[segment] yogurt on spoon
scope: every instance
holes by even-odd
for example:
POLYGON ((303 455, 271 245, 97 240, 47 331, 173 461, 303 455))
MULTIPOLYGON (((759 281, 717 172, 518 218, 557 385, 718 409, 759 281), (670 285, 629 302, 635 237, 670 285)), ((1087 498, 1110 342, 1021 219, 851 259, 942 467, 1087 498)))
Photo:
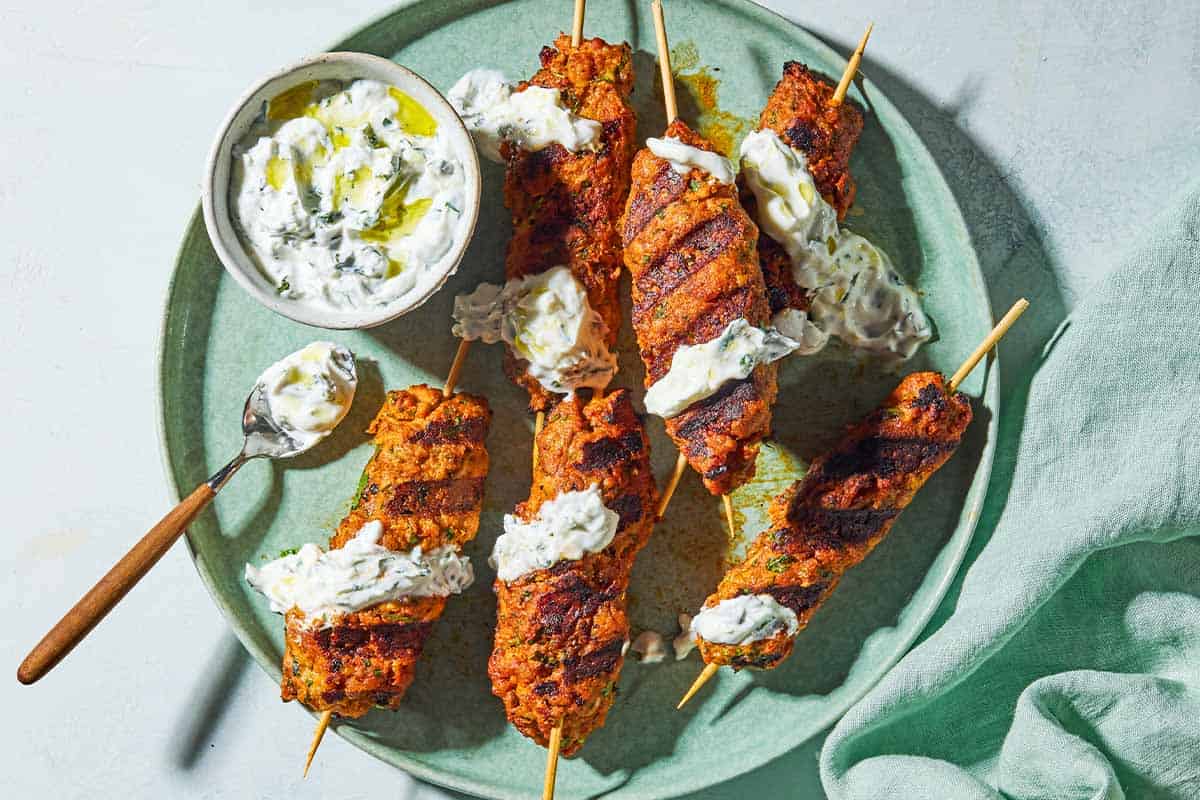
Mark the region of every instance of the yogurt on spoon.
POLYGON ((274 422, 303 452, 329 435, 349 411, 358 384, 354 356, 348 349, 332 343, 318 341, 289 355, 267 368, 258 379, 255 390, 261 392, 274 422))

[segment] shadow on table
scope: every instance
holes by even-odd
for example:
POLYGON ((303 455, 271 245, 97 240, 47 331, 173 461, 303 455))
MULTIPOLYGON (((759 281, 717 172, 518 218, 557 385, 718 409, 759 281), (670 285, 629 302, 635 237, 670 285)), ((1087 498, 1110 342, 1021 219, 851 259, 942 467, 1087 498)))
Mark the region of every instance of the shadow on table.
POLYGON ((179 732, 170 756, 179 769, 191 770, 198 764, 209 745, 218 738, 217 733, 222 721, 230 706, 229 699, 234 696, 251 663, 250 656, 234 636, 226 634, 222 638, 219 646, 210 656, 191 690, 183 695, 195 700, 184 704, 176 728, 179 732))

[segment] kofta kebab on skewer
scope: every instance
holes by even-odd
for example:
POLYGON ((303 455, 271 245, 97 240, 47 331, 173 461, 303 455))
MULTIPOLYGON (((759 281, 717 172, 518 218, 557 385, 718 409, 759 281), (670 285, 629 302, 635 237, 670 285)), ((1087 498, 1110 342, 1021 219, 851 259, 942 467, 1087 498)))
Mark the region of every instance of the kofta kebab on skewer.
POLYGON ((763 328, 769 323, 769 304, 756 250, 757 229, 738 202, 734 166, 678 117, 661 2, 652 4, 668 125, 662 138, 650 138, 634 158, 629 195, 621 225, 625 264, 631 275, 634 327, 646 374, 646 410, 665 418, 667 431, 681 452, 659 507, 662 515, 687 462, 699 473, 708 491, 723 498, 732 535, 732 508, 727 494, 753 476, 759 442, 768 434, 777 387, 774 361, 791 351, 791 341, 763 328))
POLYGON ((813 461, 805 475, 774 501, 770 510, 771 526, 754 540, 742 561, 731 569, 692 622, 691 631, 707 666, 679 703, 680 709, 724 664, 738 668, 774 669, 791 653, 795 637, 835 588, 843 573, 858 563, 886 536, 896 519, 934 472, 952 456, 973 416, 968 399, 956 389, 1029 305, 1023 298, 1017 302, 948 381, 936 372, 918 372, 906 376, 879 409, 851 428, 836 447, 813 461))
POLYGON ((617 370, 614 347, 621 322, 618 288, 621 259, 617 221, 628 189, 637 120, 628 100, 633 88, 632 52, 627 44, 612 45, 599 38, 582 39, 583 3, 577 3, 574 33, 562 36, 540 52, 541 68, 525 83, 510 87, 498 72, 472 69, 448 94, 485 155, 505 165, 504 200, 512 215, 513 233, 506 252, 504 286, 483 283, 472 293, 455 299, 455 334, 465 339, 506 342, 505 373, 529 394, 529 408, 541 419, 559 398, 580 389, 604 390, 617 370))
POLYGON ((574 755, 593 731, 601 726, 616 697, 616 686, 630 634, 626 596, 634 559, 653 529, 657 495, 649 459, 649 445, 642 422, 633 407, 628 390, 619 389, 587 401, 578 396, 564 399, 552 410, 536 439, 537 458, 529 499, 504 519, 504 533, 498 538, 491 560, 497 571, 498 616, 494 644, 488 667, 494 693, 503 701, 508 719, 521 733, 548 748, 545 794, 552 797, 558 754, 574 755))
POLYGON ((305 776, 333 715, 359 718, 374 706, 396 709, 413 679, 415 667, 434 622, 442 613, 448 594, 461 592, 473 581, 472 567, 460 551, 477 533, 489 460, 485 442, 492 415, 485 398, 454 391, 465 351, 459 349, 443 390, 421 385, 390 392, 367 431, 374 436, 375 452, 364 468, 352 505, 330 542, 331 552, 320 557, 319 551, 288 556, 246 576, 272 599, 274 609, 285 613, 285 645, 280 693, 284 701, 297 700, 322 713, 304 764, 305 776), (270 582, 304 570, 311 574, 319 558, 330 559, 329 569, 362 575, 357 591, 404 592, 392 600, 317 620, 272 594, 270 582))
POLYGON ((775 329, 798 342, 797 353, 814 354, 834 335, 848 347, 894 360, 907 359, 932 335, 932 326, 922 310, 919 296, 904 281, 885 252, 864 237, 840 226, 858 191, 849 171, 849 159, 863 129, 863 114, 844 98, 873 28, 869 25, 836 88, 803 64, 788 61, 760 116, 758 128, 745 137, 740 146, 740 192, 742 203, 759 228, 758 251, 775 329))

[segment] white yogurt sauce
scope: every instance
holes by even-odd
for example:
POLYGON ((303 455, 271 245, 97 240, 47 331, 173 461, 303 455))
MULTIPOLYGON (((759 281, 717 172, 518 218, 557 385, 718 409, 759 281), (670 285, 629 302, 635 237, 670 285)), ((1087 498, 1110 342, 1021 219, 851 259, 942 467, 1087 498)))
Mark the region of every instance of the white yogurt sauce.
POLYGON ((613 541, 619 521, 619 515, 605 506, 598 485, 594 484, 586 490, 564 492, 542 504, 533 520, 526 522, 514 515, 506 514, 503 520, 504 533, 497 538, 489 563, 497 570, 497 577, 508 584, 533 571, 548 568, 562 560, 578 560, 586 554, 601 552, 613 541))
POLYGON ((378 307, 424 293, 445 275, 438 263, 465 230, 462 218, 466 180, 462 159, 425 108, 396 88, 370 79, 350 82, 305 83, 276 97, 234 150, 230 200, 239 234, 263 274, 274 283, 279 294, 320 308, 339 311, 378 307))
POLYGON ((277 362, 262 373, 256 385, 261 387, 272 418, 291 439, 308 449, 327 436, 346 415, 353 401, 357 384, 356 366, 353 354, 343 347, 329 342, 315 342, 277 362))
POLYGON ((646 140, 647 148, 655 155, 668 161, 675 172, 684 176, 694 168, 706 172, 719 182, 732 185, 737 174, 732 161, 717 153, 700 149, 686 144, 676 137, 655 138, 651 137, 646 140))
POLYGON ((792 242, 825 241, 837 235, 837 212, 823 199, 808 168, 806 155, 783 142, 773 130, 756 130, 743 139, 740 150, 742 173, 755 195, 762 227, 774 239, 785 245, 792 242))
POLYGON ((645 396, 645 405, 648 412, 667 419, 676 416, 692 404, 713 394, 727 381, 746 379, 758 365, 770 363, 787 355, 797 348, 798 343, 772 329, 764 330, 751 326, 743 317, 730 322, 719 336, 703 344, 682 346, 674 353, 669 371, 648 389, 645 396))
POLYGON ((817 290, 813 296, 809 312, 813 324, 851 346, 883 355, 907 359, 932 336, 932 327, 922 308, 917 293, 904 283, 886 253, 861 236, 842 228, 834 241, 812 245, 808 259, 793 260, 793 271, 799 285, 817 290))
POLYGON ((685 613, 678 614, 678 621, 680 629, 680 633, 673 638, 672 645, 676 660, 681 660, 685 658, 695 649, 696 643, 691 631, 692 616, 685 613))
POLYGON ((783 142, 773 130, 760 130, 747 135, 741 146, 742 172, 757 201, 759 224, 767 234, 784 246, 793 264, 793 275, 799 286, 816 292, 809 312, 776 317, 777 327, 805 343, 800 352, 818 351, 831 334, 853 347, 908 359, 932 334, 932 328, 922 309, 917 294, 901 279, 886 254, 863 237, 837 227, 836 211, 820 196, 803 154, 783 142))
POLYGON ((734 598, 722 600, 714 606, 703 608, 691 622, 691 633, 713 644, 742 645, 770 638, 780 633, 786 633, 789 637, 799 631, 799 622, 794 612, 776 601, 770 594, 742 595, 734 598))
POLYGON ((411 597, 444 596, 462 593, 473 581, 473 571, 469 560, 450 546, 443 546, 424 554, 419 546, 406 553, 392 551, 379 545, 383 528, 379 521, 367 522, 345 546, 327 551, 312 543, 305 544, 298 552, 283 556, 259 568, 247 563, 244 576, 251 586, 268 598, 271 610, 282 614, 294 608, 303 611, 309 625, 328 627, 336 617, 382 603, 411 597))
POLYGON ((789 307, 781 310, 772 317, 771 324, 781 334, 799 343, 794 352, 800 355, 812 355, 823 349, 827 343, 830 337, 829 333, 814 323, 809 317, 808 312, 789 307))
POLYGON ((475 68, 462 76, 449 91, 447 99, 460 115, 484 157, 499 163, 503 161, 500 151, 501 144, 507 140, 521 150, 534 152, 556 142, 572 153, 597 147, 603 128, 599 122, 576 115, 563 106, 559 90, 532 85, 517 93, 501 71, 475 68))
POLYGON ((664 638, 660 633, 652 630, 645 630, 634 639, 630 646, 630 650, 637 654, 641 663, 659 663, 666 660, 668 653, 664 638))
POLYGON ((617 371, 617 357, 608 350, 605 340, 607 327, 599 314, 590 307, 585 289, 566 266, 558 266, 539 274, 508 282, 504 286, 482 283, 472 294, 455 297, 453 333, 461 338, 492 343, 503 340, 528 364, 527 372, 549 391, 571 395, 578 388, 604 389, 617 371))

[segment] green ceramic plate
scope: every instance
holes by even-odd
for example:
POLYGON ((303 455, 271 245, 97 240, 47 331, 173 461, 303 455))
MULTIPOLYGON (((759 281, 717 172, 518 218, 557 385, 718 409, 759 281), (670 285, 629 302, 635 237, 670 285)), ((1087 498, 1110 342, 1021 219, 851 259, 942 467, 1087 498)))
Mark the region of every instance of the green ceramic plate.
MULTIPOLYGON (((442 379, 455 351, 448 315, 453 295, 500 276, 508 223, 500 199, 501 171, 487 164, 479 232, 458 273, 426 306, 378 330, 332 334, 289 321, 258 306, 227 276, 211 250, 198 214, 187 228, 168 298, 161 350, 162 427, 169 477, 175 490, 190 490, 237 451, 242 400, 261 368, 315 338, 335 338, 362 358, 360 394, 348 419, 328 442, 290 463, 248 465, 190 531, 189 540, 198 570, 244 645, 267 671, 278 678, 282 640, 281 621, 242 581, 243 563, 260 561, 308 540, 324 541, 344 512, 370 450, 363 430, 387 389, 442 379)), ((977 419, 958 454, 924 490, 877 551, 848 577, 800 638, 794 656, 780 669, 762 674, 725 672, 682 713, 673 706, 702 666, 695 655, 682 662, 654 665, 627 662, 608 725, 593 735, 579 757, 559 766, 559 797, 669 798, 744 773, 795 747, 833 722, 888 669, 912 642, 940 600, 967 546, 986 487, 996 426, 996 374, 977 370, 963 388, 976 397, 977 419)), ((480 578, 467 594, 453 600, 431 639, 402 711, 373 713, 334 730, 365 750, 428 781, 492 797, 529 797, 539 788, 546 752, 510 729, 485 675, 495 606, 486 559, 504 513, 528 494, 531 426, 521 393, 502 377, 499 348, 474 347, 461 388, 488 395, 496 414, 489 445, 493 462, 479 537, 468 549, 480 578)), ((939 335, 910 366, 951 372, 989 328, 991 316, 980 272, 957 206, 930 155, 892 104, 869 81, 853 96, 868 109, 866 128, 852 163, 861 191, 850 226, 882 244, 905 275, 919 286, 939 335)), ((804 31, 748 2, 671 0, 667 20, 682 73, 682 114, 736 131, 739 118, 755 118, 787 59, 799 59, 836 77, 845 61, 804 31), (715 93, 723 116, 704 104, 715 93)), ((533 72, 538 51, 570 18, 570 3, 523 0, 497 6, 460 0, 408 3, 336 45, 394 58, 445 90, 468 68, 491 65, 519 77, 533 72)), ((803 471, 804 463, 886 395, 898 376, 833 352, 816 358, 792 358, 783 367, 774 441, 759 462, 760 479, 735 495, 747 536, 764 527, 763 503, 803 471)), ((674 633, 677 612, 695 609, 715 585, 729 548, 718 504, 689 473, 636 568, 630 594, 634 627, 674 633)), ((635 44, 640 134, 662 131, 648 2, 594 2, 588 6, 587 34, 635 44)), ((650 420, 655 466, 663 477, 676 457, 659 420, 650 420)), ((620 384, 640 386, 642 372, 626 328, 620 384)), ((309 727, 310 718, 297 712, 296 726, 309 727)))

